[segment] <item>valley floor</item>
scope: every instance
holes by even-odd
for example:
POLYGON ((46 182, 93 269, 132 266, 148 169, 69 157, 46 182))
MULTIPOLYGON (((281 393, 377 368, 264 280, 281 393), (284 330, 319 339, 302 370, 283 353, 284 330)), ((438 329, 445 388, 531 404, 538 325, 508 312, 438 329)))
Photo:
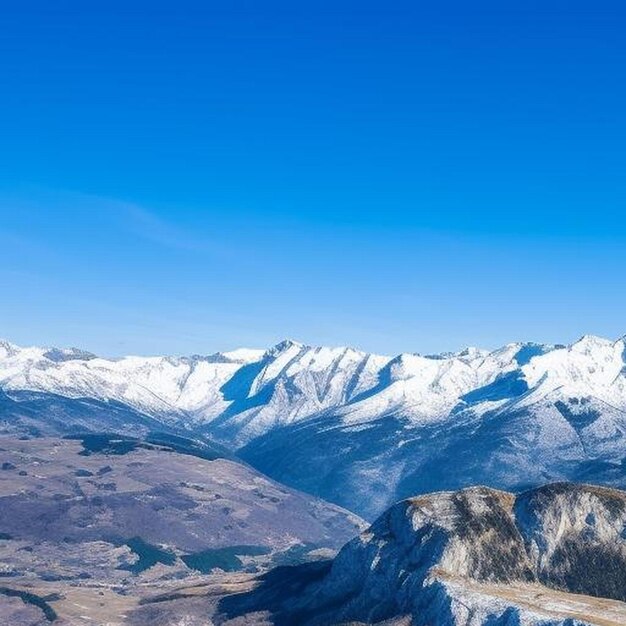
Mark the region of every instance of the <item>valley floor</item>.
MULTIPOLYGON (((169 621, 168 598, 173 598, 172 602, 188 605, 187 599, 202 598, 202 606, 195 618, 202 621, 188 621, 184 624, 209 624, 206 620, 220 598, 230 594, 248 591, 254 586, 254 578, 248 574, 218 574, 198 576, 198 580, 181 587, 180 581, 167 584, 136 586, 129 590, 100 585, 36 581, 23 582, 14 580, 9 581, 1 588, 29 594, 44 602, 57 616, 52 622, 56 626, 118 626, 144 623, 142 613, 149 613, 151 617, 162 612, 159 606, 163 605, 163 621, 157 617, 155 624, 174 624, 179 622, 169 621), (148 610, 144 611, 140 608, 142 603, 147 601, 148 610), (138 609, 140 614, 132 616, 138 609)), ((0 593, 0 624, 10 624, 14 626, 38 626, 50 622, 36 605, 21 600, 16 595, 7 596, 0 593)), ((182 613, 187 613, 187 606, 183 606, 182 613)))

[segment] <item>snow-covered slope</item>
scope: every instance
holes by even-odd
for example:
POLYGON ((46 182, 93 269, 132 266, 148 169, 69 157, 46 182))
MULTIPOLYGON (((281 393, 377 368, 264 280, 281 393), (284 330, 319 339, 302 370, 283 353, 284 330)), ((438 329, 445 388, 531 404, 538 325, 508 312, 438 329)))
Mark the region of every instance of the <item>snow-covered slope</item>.
MULTIPOLYGON (((196 424, 207 424, 229 440, 245 443, 277 426, 301 421, 329 409, 340 410, 345 423, 357 423, 400 409, 415 422, 443 419, 464 394, 490 383, 503 373, 517 369, 520 352, 542 351, 546 348, 513 344, 492 352, 470 349, 457 354, 428 356, 401 354, 394 358, 364 353, 350 348, 312 347, 286 340, 267 350, 238 350, 206 356, 176 357, 128 357, 110 360, 77 349, 21 348, 7 342, 0 342, 0 384, 4 390, 28 390, 53 393, 71 397, 86 397, 123 402, 137 410, 166 420, 187 418, 196 424)), ((532 369, 528 373, 535 378, 540 377, 540 370, 532 369)))
POLYGON ((332 562, 297 567, 288 572, 276 572, 265 577, 261 584, 249 593, 223 599, 217 623, 257 624, 248 616, 269 615, 264 624, 300 624, 310 626, 326 626, 332 624, 384 624, 399 626, 567 626, 589 624, 617 625, 626 623, 626 538, 626 492, 562 482, 517 495, 481 487, 411 498, 393 506, 362 534, 347 544, 332 562))
POLYGON ((169 420, 183 419, 185 415, 200 414, 207 419, 220 414, 228 405, 219 390, 241 367, 252 360, 258 360, 264 352, 243 350, 203 357, 129 357, 113 360, 105 359, 74 349, 20 348, 7 342, 0 342, 0 385, 6 390, 28 390, 53 393, 70 397, 85 397, 122 402, 142 412, 169 420))
MULTIPOLYGON (((45 420, 46 394, 73 400, 85 398, 103 404, 95 429, 107 429, 107 405, 135 413, 134 423, 186 429, 219 441, 274 478, 336 502, 371 518, 396 500, 410 494, 482 483, 497 487, 518 489, 560 479, 585 479, 626 487, 626 436, 626 403, 625 342, 586 336, 568 347, 513 343, 491 352, 472 348, 455 354, 379 356, 348 348, 313 347, 287 340, 267 350, 238 350, 209 356, 100 358, 76 349, 19 348, 7 342, 0 343, 0 386, 12 406, 10 419, 0 410, 5 430, 20 430, 19 407, 35 393, 45 420)), ((71 412, 57 407, 57 421, 71 412)), ((73 403, 70 422, 82 411, 73 403)), ((93 417, 82 419, 82 430, 93 417)))
POLYGON ((0 383, 5 390, 28 390, 54 393, 71 397, 87 397, 120 401, 142 412, 168 419, 185 417, 197 424, 207 424, 230 440, 245 443, 277 426, 301 421, 329 409, 340 410, 345 423, 358 423, 391 411, 401 410, 416 423, 444 418, 464 394, 490 383, 499 375, 517 368, 517 353, 534 348, 513 344, 492 352, 470 349, 456 354, 428 356, 401 354, 394 358, 370 354, 349 348, 310 347, 293 341, 284 341, 267 350, 239 350, 207 356, 175 357, 131 357, 109 360, 76 349, 20 348, 7 342, 0 342, 0 383))

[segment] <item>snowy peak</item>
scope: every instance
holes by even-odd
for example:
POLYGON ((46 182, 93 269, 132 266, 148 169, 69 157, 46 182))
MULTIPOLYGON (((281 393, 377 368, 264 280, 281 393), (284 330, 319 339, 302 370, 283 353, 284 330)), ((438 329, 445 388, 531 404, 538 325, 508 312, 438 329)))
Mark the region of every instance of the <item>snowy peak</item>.
POLYGON ((569 348, 572 351, 587 354, 597 350, 610 349, 614 346, 616 342, 593 335, 584 335, 578 340, 570 345, 569 348))
POLYGON ((266 351, 259 349, 254 349, 241 348, 230 351, 221 353, 219 353, 232 362, 249 363, 260 360, 266 351))
POLYGON ((79 360, 86 361, 97 358, 95 354, 81 350, 77 348, 66 348, 68 349, 51 348, 43 353, 43 356, 49 360, 58 363, 66 361, 79 360))
MULTIPOLYGON (((242 348, 229 351, 214 353, 208 356, 196 355, 189 357, 189 361, 205 361, 213 363, 232 363, 247 364, 262 359, 266 351, 261 349, 253 349, 242 348)), ((181 359, 185 359, 185 357, 180 357, 181 359)))
POLYGON ((617 407, 626 409, 626 385, 624 381, 624 342, 586 336, 566 348, 529 343, 512 343, 492 351, 469 348, 456 353, 425 356, 407 352, 392 358, 367 353, 347 347, 315 347, 287 339, 266 350, 238 349, 202 357, 127 357, 109 360, 75 348, 20 348, 8 342, 0 342, 0 384, 4 389, 47 391, 71 397, 83 396, 124 402, 141 411, 170 419, 173 414, 183 414, 193 423, 215 424, 217 435, 240 445, 278 426, 309 419, 330 411, 343 416, 347 423, 370 421, 390 411, 418 422, 444 419, 458 406, 471 400, 475 410, 492 409, 494 402, 508 402, 515 399, 507 390, 525 388, 548 394, 561 387, 593 395, 617 407))
POLYGON ((0 338, 0 358, 6 358, 15 356, 19 350, 17 346, 6 340, 0 338))
POLYGON ((611 397, 613 385, 618 381, 624 366, 624 344, 621 340, 611 341, 588 335, 569 346, 555 349, 545 354, 536 356, 523 367, 524 374, 531 387, 543 379, 548 380, 553 387, 560 385, 576 385, 588 388, 590 392, 597 393, 601 395, 607 394, 607 400, 616 400, 621 404, 622 398, 611 397))
POLYGON ((279 342, 270 348, 266 350, 265 354, 270 357, 275 357, 283 353, 291 351, 298 351, 303 348, 309 348, 301 343, 290 339, 286 339, 279 342))

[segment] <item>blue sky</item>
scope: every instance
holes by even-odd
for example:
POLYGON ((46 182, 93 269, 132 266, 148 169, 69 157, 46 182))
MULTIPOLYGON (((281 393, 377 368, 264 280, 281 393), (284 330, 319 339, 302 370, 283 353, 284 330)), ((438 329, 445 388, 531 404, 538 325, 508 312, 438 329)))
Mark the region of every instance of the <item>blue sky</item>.
POLYGON ((386 353, 458 349, 468 344, 492 347, 511 340, 569 341, 586 332, 615 337, 625 333, 626 209, 626 7, 620 2, 239 2, 25 2, 5 6, 0 20, 0 290, 0 334, 18 343, 73 344, 106 354, 209 352, 243 345, 264 346, 288 336, 310 343, 345 344, 386 353))

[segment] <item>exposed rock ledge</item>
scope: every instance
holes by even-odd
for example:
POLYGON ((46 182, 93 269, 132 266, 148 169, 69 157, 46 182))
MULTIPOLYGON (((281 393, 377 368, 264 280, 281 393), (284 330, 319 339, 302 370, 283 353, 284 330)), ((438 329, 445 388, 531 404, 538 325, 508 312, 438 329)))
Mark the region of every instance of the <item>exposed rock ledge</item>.
POLYGON ((372 624, 426 626, 572 626, 587 624, 609 626, 626 625, 626 492, 585 485, 559 483, 516 495, 482 487, 427 495, 399 502, 382 515, 370 528, 346 545, 333 561, 275 570, 266 575, 254 591, 222 599, 215 623, 326 626, 333 624, 372 624))

